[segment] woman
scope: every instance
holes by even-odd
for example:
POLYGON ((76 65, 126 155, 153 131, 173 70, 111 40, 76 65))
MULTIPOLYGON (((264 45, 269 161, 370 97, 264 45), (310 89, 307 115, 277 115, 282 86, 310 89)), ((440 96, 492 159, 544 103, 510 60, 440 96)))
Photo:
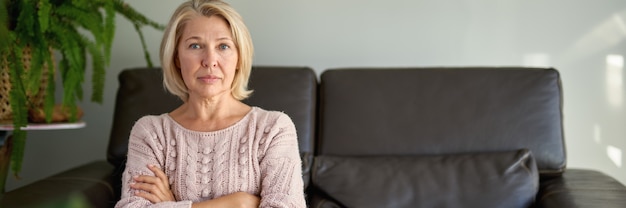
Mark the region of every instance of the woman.
POLYGON ((292 121, 286 114, 249 106, 241 102, 252 92, 246 89, 251 67, 253 49, 250 35, 239 14, 226 3, 214 0, 193 0, 184 3, 176 10, 165 31, 160 52, 165 84, 167 90, 183 99, 184 103, 172 112, 156 116, 146 116, 137 121, 131 132, 129 141, 128 158, 122 181, 122 197, 115 207, 305 207, 301 169, 301 161, 299 157, 296 131, 292 121))

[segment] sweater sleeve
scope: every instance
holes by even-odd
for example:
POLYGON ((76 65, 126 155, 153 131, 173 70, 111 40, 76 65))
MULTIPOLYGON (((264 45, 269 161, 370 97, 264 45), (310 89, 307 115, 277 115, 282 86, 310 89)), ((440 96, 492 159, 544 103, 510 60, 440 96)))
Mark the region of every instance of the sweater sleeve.
POLYGON ((126 167, 123 173, 122 182, 121 199, 117 203, 115 207, 120 208, 158 207, 183 207, 187 208, 191 207, 191 201, 169 202, 163 202, 154 204, 146 199, 134 195, 136 190, 130 188, 130 184, 134 182, 132 177, 139 175, 147 175, 154 176, 154 173, 146 167, 150 164, 155 165, 163 170, 164 168, 165 154, 163 150, 163 146, 164 138, 158 138, 156 132, 164 127, 158 126, 159 122, 155 122, 156 117, 152 116, 142 118, 136 122, 131 131, 129 140, 126 167))
POLYGON ((299 156, 297 135, 295 127, 291 119, 285 113, 281 113, 273 126, 269 126, 270 132, 266 135, 269 138, 264 138, 268 144, 266 151, 260 162, 262 182, 261 199, 260 207, 287 207, 291 208, 300 207, 306 207, 306 203, 304 197, 304 188, 302 179, 301 160, 299 156))

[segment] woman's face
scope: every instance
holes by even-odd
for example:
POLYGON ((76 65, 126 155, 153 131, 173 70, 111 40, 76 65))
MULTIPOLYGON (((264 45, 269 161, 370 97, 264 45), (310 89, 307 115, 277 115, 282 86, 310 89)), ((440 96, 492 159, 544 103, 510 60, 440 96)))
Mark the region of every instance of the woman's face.
POLYGON ((223 18, 214 15, 210 17, 198 16, 193 18, 187 22, 181 36, 177 47, 178 55, 177 57, 182 77, 188 90, 190 98, 213 98, 217 96, 225 95, 232 96, 230 92, 236 70, 238 59, 238 52, 231 34, 230 28, 228 24, 223 18))

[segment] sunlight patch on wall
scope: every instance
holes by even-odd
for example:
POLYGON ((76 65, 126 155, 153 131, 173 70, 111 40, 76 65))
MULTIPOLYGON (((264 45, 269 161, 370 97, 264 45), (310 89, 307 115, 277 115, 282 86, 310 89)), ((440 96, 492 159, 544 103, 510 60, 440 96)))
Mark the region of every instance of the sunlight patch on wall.
POLYGON ((593 134, 594 141, 598 144, 600 144, 602 142, 601 137, 601 128, 598 124, 594 124, 593 128, 593 132, 594 136, 593 134))
POLYGON ((626 34, 626 24, 623 19, 621 15, 619 14, 615 14, 612 16, 615 23, 622 32, 625 36, 626 34))
POLYGON ((607 155, 609 158, 617 167, 621 167, 622 165, 622 150, 616 147, 610 145, 608 146, 607 147, 607 155))
POLYGON ((621 107, 623 102, 623 77, 624 59, 622 55, 617 55, 613 54, 611 55, 607 55, 606 60, 606 70, 605 74, 606 78, 606 86, 607 100, 610 105, 614 107, 621 107))
POLYGON ((529 53, 524 55, 523 60, 523 66, 530 67, 551 67, 550 59, 550 55, 546 53, 529 53))
POLYGON ((624 18, 626 15, 626 10, 612 15, 599 23, 592 29, 577 40, 570 49, 566 50, 559 62, 574 62, 582 58, 588 57, 607 49, 617 46, 623 41, 626 40, 626 24, 624 18))

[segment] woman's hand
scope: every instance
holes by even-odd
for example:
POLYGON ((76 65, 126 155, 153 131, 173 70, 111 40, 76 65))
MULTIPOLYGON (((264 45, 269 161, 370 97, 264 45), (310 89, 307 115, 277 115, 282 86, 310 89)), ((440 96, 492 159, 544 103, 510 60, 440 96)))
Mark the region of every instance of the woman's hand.
POLYGON ((135 182, 130 185, 131 188, 136 190, 135 195, 142 197, 154 203, 169 201, 175 201, 174 196, 170 189, 168 179, 164 172, 157 167, 153 165, 148 165, 148 168, 156 175, 154 176, 140 175, 133 178, 135 182))
POLYGON ((191 208, 212 207, 223 207, 244 208, 255 208, 259 207, 260 201, 260 197, 255 195, 244 192, 238 192, 227 195, 211 200, 201 202, 193 203, 191 208))

